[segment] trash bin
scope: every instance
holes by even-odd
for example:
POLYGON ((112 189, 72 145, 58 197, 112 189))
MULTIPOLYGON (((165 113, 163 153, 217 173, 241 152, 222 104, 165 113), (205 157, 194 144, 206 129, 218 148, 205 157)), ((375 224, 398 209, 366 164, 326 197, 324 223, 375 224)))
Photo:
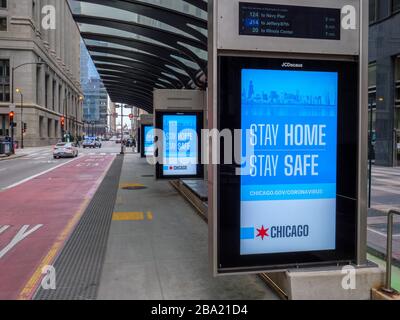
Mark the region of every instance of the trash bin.
POLYGON ((7 142, 0 142, 0 154, 3 155, 10 155, 12 153, 11 150, 11 143, 7 142))

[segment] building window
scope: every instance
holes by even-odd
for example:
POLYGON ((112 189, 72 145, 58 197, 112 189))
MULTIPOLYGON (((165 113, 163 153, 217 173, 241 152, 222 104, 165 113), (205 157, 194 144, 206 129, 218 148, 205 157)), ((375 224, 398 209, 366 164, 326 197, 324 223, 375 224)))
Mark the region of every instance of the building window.
POLYGON ((10 75, 9 60, 0 60, 0 102, 6 102, 10 101, 10 75))
POLYGON ((44 107, 47 108, 49 108, 49 99, 48 101, 49 95, 49 80, 50 78, 47 74, 45 77, 45 103, 44 107))
POLYGON ((52 120, 50 119, 48 119, 47 132, 47 136, 48 138, 52 138, 52 131, 51 133, 52 125, 52 120))
POLYGON ((59 138, 61 135, 60 129, 59 127, 59 123, 56 119, 55 121, 55 138, 59 138))
POLYGON ((369 72, 368 85, 369 83, 368 94, 369 103, 368 105, 369 117, 368 115, 369 123, 369 133, 371 136, 372 141, 372 145, 374 145, 376 141, 376 123, 377 91, 376 87, 377 79, 377 67, 376 63, 373 63, 369 65, 369 72))
POLYGON ((7 31, 7 17, 0 17, 0 31, 7 31))
POLYGON ((395 65, 395 83, 396 91, 395 89, 396 103, 397 107, 400 107, 400 56, 398 57, 397 57, 395 65))
POLYGON ((395 12, 400 11, 400 0, 392 0, 392 12, 395 12))
POLYGON ((44 127, 44 118, 41 116, 39 116, 39 136, 40 138, 44 138, 43 125, 44 127))
POLYGON ((56 86, 57 84, 55 80, 54 80, 52 84, 52 110, 55 110, 56 108, 56 103, 55 99, 56 95, 56 86))
POLYGON ((376 63, 372 63, 369 65, 368 74, 368 86, 369 88, 374 87, 376 87, 377 79, 377 67, 376 63))
POLYGON ((395 61, 395 124, 396 136, 395 147, 397 155, 396 159, 397 161, 397 166, 400 166, 400 56, 398 56, 395 61))
POLYGON ((7 2, 9 1, 5 0, 0 0, 0 9, 7 9, 7 2))
POLYGON ((370 0, 369 3, 369 22, 372 23, 377 21, 378 19, 378 0, 370 0))

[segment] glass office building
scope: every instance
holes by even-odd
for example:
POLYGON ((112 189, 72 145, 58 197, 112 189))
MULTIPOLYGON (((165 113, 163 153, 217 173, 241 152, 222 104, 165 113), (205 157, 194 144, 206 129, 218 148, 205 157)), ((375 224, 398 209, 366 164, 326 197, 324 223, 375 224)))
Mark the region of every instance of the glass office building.
POLYGON ((370 0, 370 61, 369 74, 370 126, 372 133, 373 143, 375 148, 376 164, 387 166, 400 166, 400 28, 400 0, 370 0))

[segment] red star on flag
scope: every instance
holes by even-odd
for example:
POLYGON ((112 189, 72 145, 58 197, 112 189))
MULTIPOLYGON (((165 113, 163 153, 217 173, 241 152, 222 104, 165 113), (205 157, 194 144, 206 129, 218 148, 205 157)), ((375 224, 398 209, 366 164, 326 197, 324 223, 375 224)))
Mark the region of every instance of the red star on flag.
POLYGON ((261 229, 257 229, 258 234, 257 237, 261 237, 262 239, 263 241, 265 237, 269 237, 268 230, 269 232, 269 228, 265 229, 263 225, 261 229))

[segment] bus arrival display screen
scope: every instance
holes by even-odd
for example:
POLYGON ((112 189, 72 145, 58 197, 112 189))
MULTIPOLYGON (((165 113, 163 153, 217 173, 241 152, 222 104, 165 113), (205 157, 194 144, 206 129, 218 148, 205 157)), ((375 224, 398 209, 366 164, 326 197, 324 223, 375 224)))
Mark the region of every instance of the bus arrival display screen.
POLYGON ((297 38, 336 40, 340 40, 340 34, 341 28, 340 21, 341 13, 340 9, 309 7, 268 4, 240 3, 240 19, 239 24, 240 26, 239 35, 263 36, 297 38))
MULTIPOLYGON (((257 271, 306 265, 334 264, 355 261, 357 228, 358 116, 357 63, 319 60, 233 57, 219 57, 220 70, 219 83, 219 131, 242 129, 242 163, 228 164, 222 163, 218 169, 218 264, 220 273, 229 273, 235 271, 257 271)), ((224 154, 226 147, 222 143, 220 153, 224 154)))
POLYGON ((202 113, 190 112, 184 112, 180 113, 159 113, 157 116, 157 127, 162 128, 164 137, 163 144, 162 163, 158 169, 158 177, 162 178, 195 177, 202 177, 202 171, 199 159, 200 155, 199 151, 200 145, 199 139, 202 126, 202 113))
POLYGON ((246 144, 255 150, 247 159, 249 172, 241 177, 241 255, 328 250, 334 250, 336 246, 336 183, 338 76, 338 72, 321 72, 242 69, 242 129, 247 131, 249 135, 243 135, 243 150, 246 150, 246 144))

